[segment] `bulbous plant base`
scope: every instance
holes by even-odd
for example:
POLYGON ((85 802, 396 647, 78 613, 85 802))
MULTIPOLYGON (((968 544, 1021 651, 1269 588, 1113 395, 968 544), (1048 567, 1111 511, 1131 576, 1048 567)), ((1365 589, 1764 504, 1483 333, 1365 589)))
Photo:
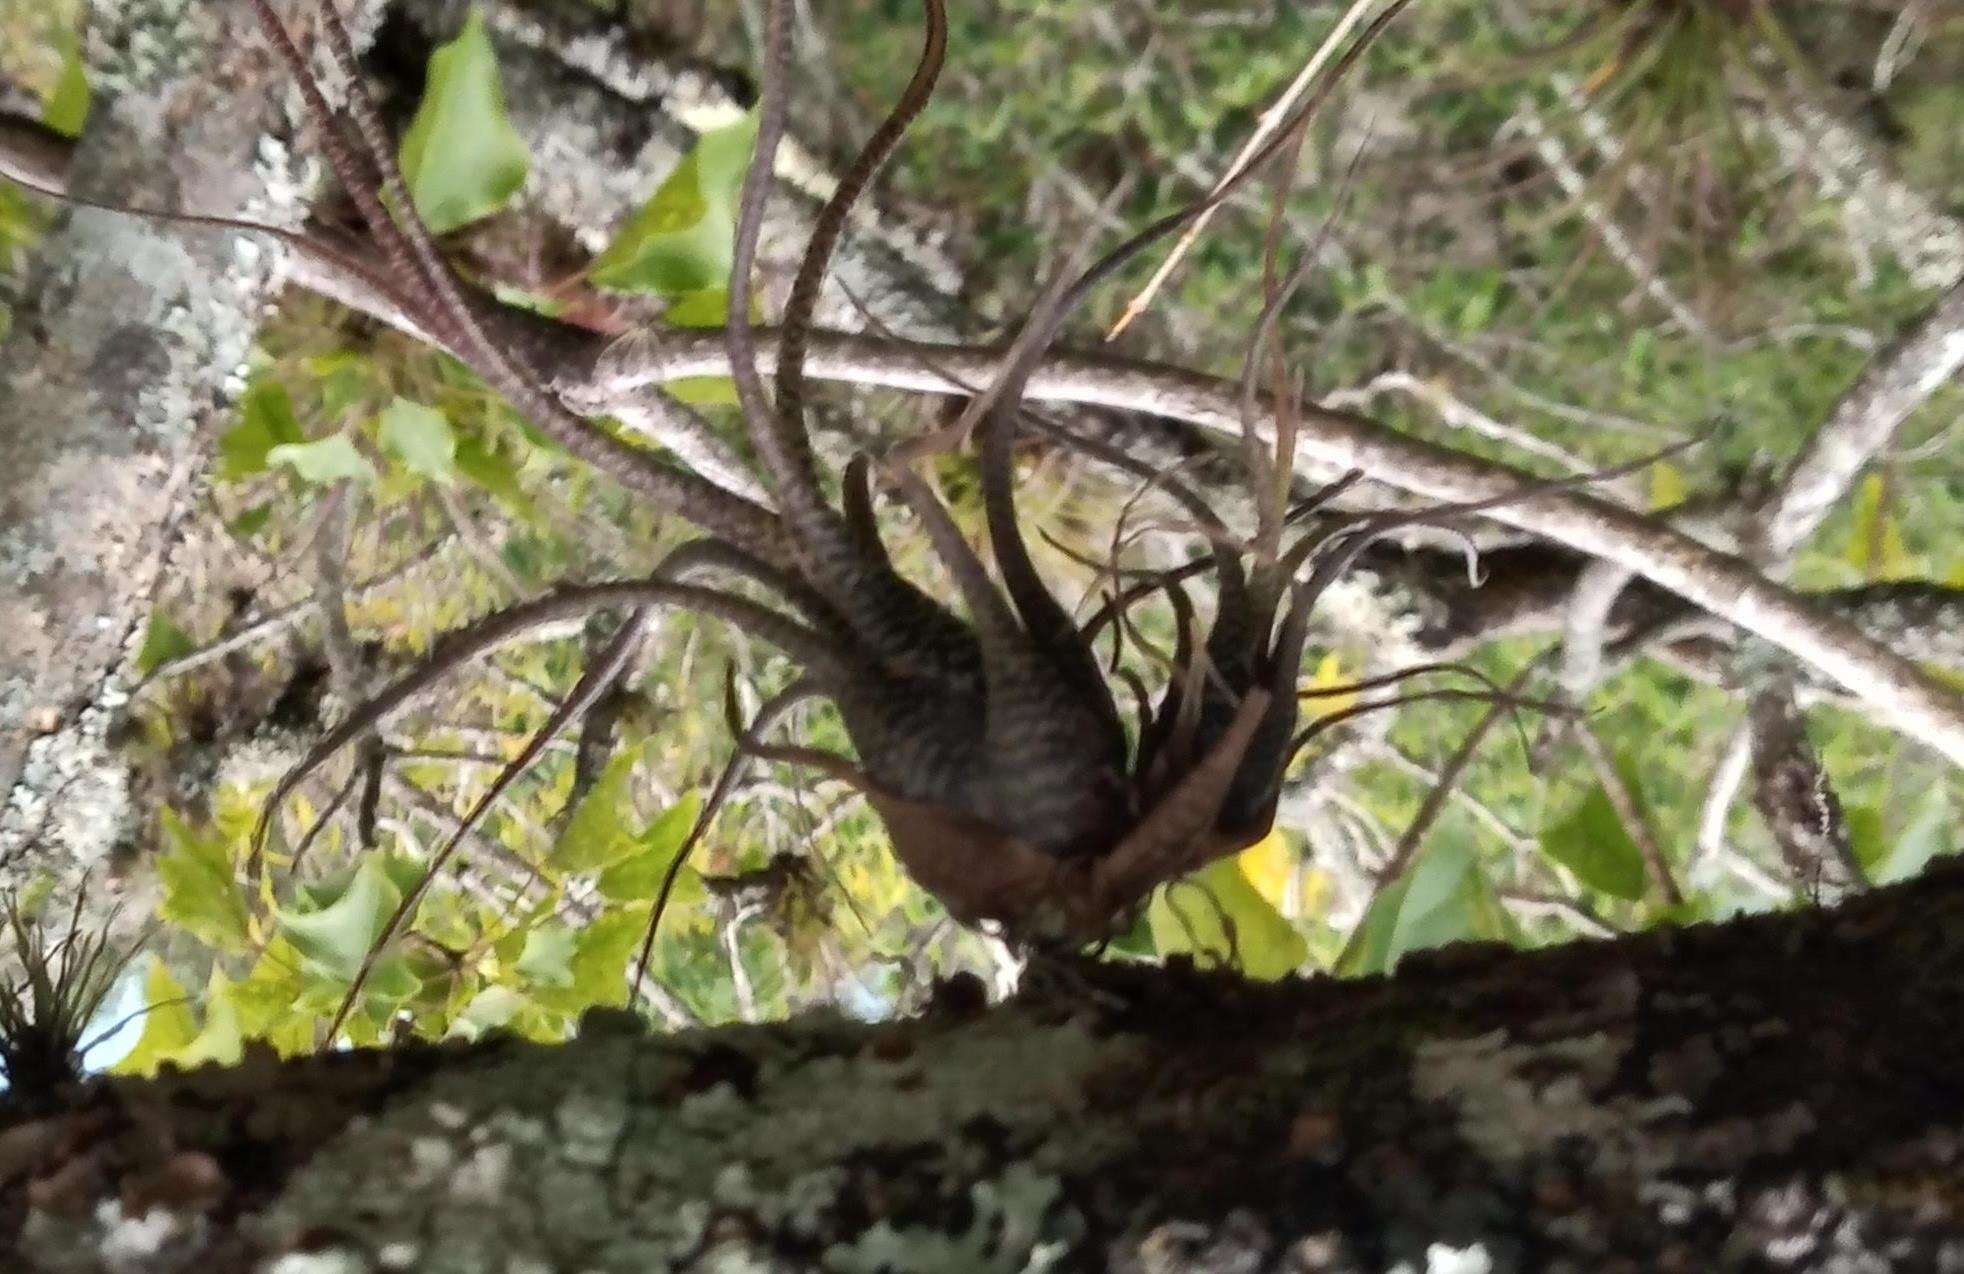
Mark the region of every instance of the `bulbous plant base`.
POLYGON ((1048 947, 1074 947, 1101 941, 1117 933, 1153 889, 1251 845, 1267 834, 1270 826, 1225 830, 1215 827, 1225 797, 1271 699, 1265 690, 1246 695, 1233 721, 1210 752, 1104 854, 1060 859, 1030 846, 969 815, 918 802, 873 786, 866 794, 888 830, 897 857, 915 881, 938 899, 955 919, 967 925, 999 924, 1010 937, 1048 947))

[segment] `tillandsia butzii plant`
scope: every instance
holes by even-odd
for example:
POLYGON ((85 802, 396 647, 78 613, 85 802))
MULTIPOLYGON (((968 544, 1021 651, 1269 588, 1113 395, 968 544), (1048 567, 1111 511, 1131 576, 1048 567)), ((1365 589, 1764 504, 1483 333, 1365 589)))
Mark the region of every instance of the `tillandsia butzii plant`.
POLYGON ((9 895, 0 905, 0 927, 5 929, 5 976, 0 978, 0 1074, 7 1082, 7 1101, 29 1109, 51 1102, 66 1086, 83 1078, 83 1057, 93 1042, 88 1035, 121 975, 141 946, 141 940, 119 941, 112 937, 114 912, 100 919, 89 916, 87 883, 79 885, 65 914, 51 915, 25 895, 9 895))
MULTIPOLYGON (((339 252, 333 264, 371 288, 429 340, 459 359, 567 453, 703 532, 643 578, 565 585, 450 634, 422 664, 360 704, 277 783, 260 821, 248 870, 259 875, 272 823, 285 799, 325 763, 474 658, 540 626, 612 609, 626 618, 547 722, 466 813, 389 919, 343 1001, 344 1019, 376 961, 466 835, 561 731, 600 702, 634 659, 658 607, 711 616, 779 649, 801 674, 738 729, 739 748, 669 869, 670 885, 749 757, 806 765, 848 782, 868 797, 906 870, 960 922, 996 924, 1013 939, 1059 948, 1098 942, 1121 930, 1155 888, 1258 841, 1271 830, 1284 773, 1310 737, 1338 720, 1421 696, 1370 700, 1300 729, 1298 684, 1312 607, 1367 546, 1392 531, 1502 502, 1338 516, 1330 502, 1357 474, 1305 495, 1294 486, 1292 395, 1276 361, 1272 387, 1260 393, 1257 354, 1243 368, 1243 460, 1258 521, 1252 538, 1237 537, 1175 473, 1151 471, 1121 452, 1105 458, 1166 490, 1192 517, 1210 549, 1186 568, 1145 576, 1110 568, 1123 585, 1082 624, 1060 603, 1034 564, 1019 520, 1013 463, 1026 386, 1077 306, 1143 251, 1216 207, 1292 146, 1337 81, 1410 1, 1396 0, 1370 21, 1256 156, 1202 200, 1153 223, 1081 271, 1061 270, 1002 348, 991 384, 973 386, 952 425, 878 457, 855 457, 832 499, 809 437, 804 366, 820 287, 855 204, 933 94, 948 42, 942 0, 928 0, 922 53, 909 84, 818 215, 784 307, 768 386, 750 313, 752 268, 788 110, 791 0, 768 3, 757 138, 739 199, 724 337, 743 422, 772 503, 752 499, 614 435, 556 391, 551 321, 503 306, 454 271, 416 210, 342 20, 327 0, 314 7, 321 41, 346 82, 346 121, 331 108, 297 40, 265 0, 248 1, 296 84, 321 151, 357 209, 379 266, 358 252, 339 252), (907 505, 957 588, 960 611, 902 574, 883 542, 875 509, 883 494, 907 505), (938 451, 968 445, 977 455, 991 573, 918 465, 938 451), (1180 625, 1157 693, 1118 660, 1133 604, 1165 596, 1180 625), (853 755, 766 740, 794 705, 814 698, 835 706, 853 755), (1204 630, 1185 587, 1210 582, 1217 605, 1204 630), (1136 714, 1122 713, 1114 684, 1131 691, 1136 714)), ((1257 350, 1274 328, 1301 270, 1288 282, 1269 279, 1257 350)), ((1345 694, 1456 666, 1429 665, 1340 689, 1345 694)), ((1492 686, 1422 695, 1521 702, 1492 686)), ((640 952, 643 973, 668 891, 664 886, 640 952)), ((691 409, 651 390, 651 410, 674 415, 691 409)), ((1513 500, 1588 479, 1522 486, 1513 500)), ((324 249, 289 232, 269 231, 304 252, 324 249)))

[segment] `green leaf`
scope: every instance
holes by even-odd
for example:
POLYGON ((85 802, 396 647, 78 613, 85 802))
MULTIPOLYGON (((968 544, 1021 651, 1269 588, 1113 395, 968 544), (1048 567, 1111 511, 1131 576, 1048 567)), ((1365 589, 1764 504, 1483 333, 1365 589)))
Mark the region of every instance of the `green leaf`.
POLYGON ((206 1064, 225 1066, 236 1065, 242 1057, 243 1040, 236 1006, 232 997, 232 984, 220 967, 211 969, 204 1001, 205 1022, 196 1037, 167 1059, 187 1069, 206 1064))
POLYGON ((226 524, 227 532, 240 541, 249 541, 258 535, 268 524, 273 510, 270 502, 262 502, 251 507, 226 524))
POLYGON ((91 90, 81 53, 80 42, 74 30, 63 29, 57 37, 62 63, 59 76, 43 96, 42 122, 51 129, 70 139, 78 138, 84 129, 91 107, 91 90))
POLYGON ((1417 863, 1403 879, 1382 890, 1367 911, 1336 972, 1347 975, 1390 973, 1404 954, 1469 938, 1501 936, 1497 906, 1477 865, 1471 836, 1448 834, 1446 823, 1427 845, 1417 863))
POLYGON ((572 963, 576 953, 577 943, 573 930, 561 922, 549 921, 533 927, 527 932, 523 949, 514 966, 515 971, 529 982, 548 988, 559 989, 570 987, 573 983, 572 963))
POLYGON ((398 457, 408 470, 446 485, 455 482, 457 441, 447 419, 441 411, 398 396, 380 416, 380 440, 383 446, 398 457))
POLYGON ((305 440, 289 394, 279 382, 263 378, 252 382, 240 404, 240 422, 222 436, 219 442, 219 477, 228 480, 237 480, 263 472, 268 468, 270 454, 275 448, 302 444, 305 440))
POLYGON ((533 524, 539 521, 535 506, 519 484, 517 467, 475 439, 464 438, 457 443, 453 458, 456 470, 469 480, 490 494, 522 521, 533 524))
POLYGON ((636 956, 644 936, 648 907, 610 911, 588 924, 580 931, 571 964, 571 984, 562 995, 554 995, 548 1003, 573 1016, 597 1005, 624 1006, 628 1003, 627 972, 629 961, 636 956))
POLYGON ((305 482, 322 486, 345 480, 373 482, 377 476, 373 464, 358 451, 347 434, 339 433, 313 443, 280 445, 272 448, 267 457, 270 464, 291 466, 305 482))
POLYGON ((1543 829, 1539 847, 1551 859, 1569 868, 1585 886, 1624 900, 1637 901, 1644 895, 1646 879, 1642 853, 1625 829, 1603 787, 1599 784, 1562 820, 1543 829))
POLYGON ((1453 824, 1446 821, 1432 838, 1411 874, 1391 944, 1393 961, 1409 951, 1426 949, 1481 935, 1475 921, 1476 902, 1485 885, 1477 865, 1472 837, 1452 834, 1453 824))
POLYGON ((281 932, 308 964, 327 976, 345 984, 355 978, 366 955, 404 895, 376 855, 363 858, 337 898, 315 911, 299 913, 275 907, 275 915, 281 932))
POLYGON ((1251 977, 1273 980, 1295 971, 1307 956, 1307 945, 1301 934, 1255 889, 1233 859, 1222 859, 1184 880, 1156 892, 1147 912, 1154 943, 1162 955, 1186 952, 1223 964, 1230 962, 1251 977))
POLYGON ((1886 836, 1884 816, 1879 806, 1848 807, 1844 812, 1844 819, 1848 830, 1851 849, 1864 874, 1872 879, 1879 864, 1885 860, 1890 849, 1886 836))
POLYGON ((457 38, 436 50, 430 59, 424 95, 401 146, 401 164, 416 209, 432 233, 444 234, 496 212, 524 185, 529 165, 528 148, 507 118, 498 64, 480 13, 473 9, 457 38))
POLYGON ((201 833, 186 825, 175 812, 165 807, 161 816, 165 851, 157 858, 156 869, 162 892, 157 914, 220 953, 242 954, 249 945, 248 915, 243 895, 235 880, 229 842, 216 831, 201 833))
POLYGON ((601 869, 627 856, 636 846, 636 837, 626 821, 632 814, 632 776, 643 750, 629 747, 617 754, 574 809, 547 860, 549 866, 564 873, 581 873, 601 869))
POLYGON ((189 636, 160 611, 153 614, 146 628, 144 640, 136 659, 136 666, 140 674, 147 676, 163 665, 194 652, 197 647, 189 636))
POLYGON ((338 424, 366 402, 375 388, 376 370, 373 360, 367 355, 345 349, 307 359, 305 367, 318 386, 321 416, 338 424))
POLYGON ((266 1040, 284 1057, 312 1051, 314 1015, 300 1003, 306 985, 299 969, 299 954, 284 940, 276 937, 267 947, 246 978, 230 986, 229 996, 237 1015, 239 1029, 244 1038, 266 1040))
MULTIPOLYGON (((596 884, 603 897, 619 902, 652 902, 700 812, 700 795, 691 792, 651 822, 631 846, 629 853, 603 871, 596 884)), ((685 868, 684 879, 678 879, 676 903, 687 904, 700 895, 700 880, 685 868)))
POLYGON ((1864 478, 1855 500, 1853 528, 1844 557, 1850 564, 1870 580, 1893 581, 1911 578, 1919 574, 1915 557, 1908 551, 1899 524, 1883 507, 1885 485, 1882 475, 1871 473, 1864 478))
POLYGON ((1872 884, 1884 885, 1910 878, 1920 872, 1932 858, 1956 851, 1947 794, 1941 787, 1933 787, 1917 808, 1917 812, 1889 852, 1869 873, 1872 884))
POLYGON ((145 1013, 141 1035, 132 1051, 110 1069, 115 1074, 145 1076, 153 1075, 160 1064, 191 1043, 198 1035, 198 1025, 184 992, 160 959, 153 958, 145 977, 145 1013))
POLYGON ((520 993, 507 987, 493 985, 480 990, 453 1022, 449 1030, 449 1036, 475 1041, 488 1032, 507 1026, 516 1015, 527 1007, 527 1001, 520 993))
POLYGON ((1657 461, 1651 465, 1649 488, 1650 506, 1653 511, 1674 508, 1688 498, 1688 486, 1683 473, 1674 466, 1664 461, 1657 461))
POLYGON ((616 291, 680 297, 726 286, 731 262, 738 198, 757 132, 754 113, 735 124, 703 133, 695 146, 596 261, 590 276, 597 285, 616 291))

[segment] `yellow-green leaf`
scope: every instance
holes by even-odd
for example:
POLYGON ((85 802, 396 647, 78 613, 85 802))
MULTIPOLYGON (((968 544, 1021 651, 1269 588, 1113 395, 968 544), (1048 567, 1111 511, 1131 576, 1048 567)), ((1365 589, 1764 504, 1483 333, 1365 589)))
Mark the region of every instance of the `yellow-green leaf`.
POLYGON ((160 1064, 191 1043, 198 1035, 198 1024, 182 989, 161 961, 153 959, 145 977, 145 1013, 141 1035, 132 1051, 110 1069, 117 1074, 148 1076, 154 1074, 160 1064))
POLYGON ((1307 956, 1307 946, 1301 934, 1255 889, 1232 858, 1217 862, 1190 877, 1161 889, 1148 906, 1148 917, 1155 946, 1162 955, 1189 952, 1202 961, 1234 965, 1253 978, 1280 979, 1298 968, 1307 956))
POLYGON ((248 917, 243 893, 234 878, 231 848, 226 838, 214 830, 195 830, 183 822, 175 812, 167 808, 160 815, 165 849, 155 862, 162 893, 158 915, 222 954, 240 954, 249 946, 248 917))
POLYGON ((433 234, 447 233, 498 211, 523 187, 529 166, 528 147, 508 120, 496 56, 480 13, 473 9, 457 38, 437 49, 430 59, 424 95, 401 147, 401 164, 416 209, 433 234))
POLYGON ((64 28, 57 37, 62 62, 60 74, 43 96, 42 122, 51 129, 68 138, 78 138, 84 129, 91 107, 91 89, 82 57, 79 39, 73 30, 64 28))
POLYGON ((559 872, 574 873, 593 871, 609 866, 628 855, 635 848, 636 838, 627 821, 632 815, 632 778, 642 750, 628 747, 616 755, 573 810, 560 837, 547 858, 550 865, 559 872))
POLYGON ((200 1031, 188 1044, 166 1059, 188 1070, 207 1063, 225 1066, 236 1065, 242 1057, 243 1041, 236 1007, 232 998, 232 983, 220 968, 214 967, 209 976, 204 1002, 204 1022, 200 1031))
MULTIPOLYGON (((700 812, 700 796, 692 792, 651 822, 630 847, 631 852, 607 868, 595 883, 601 894, 613 902, 652 902, 662 882, 700 812)), ((678 879, 676 903, 686 904, 700 894, 699 880, 685 868, 684 879, 678 879)))
POLYGON ((1683 503, 1688 495, 1687 483, 1683 473, 1674 466, 1664 461, 1657 461, 1651 466, 1649 488, 1650 506, 1653 511, 1669 509, 1683 503))
POLYGON ((1918 574, 1916 560, 1909 552, 1897 521, 1883 507, 1885 484, 1881 474, 1869 474, 1864 479, 1856 495, 1853 528, 1845 556, 1848 562, 1870 580, 1892 581, 1913 578, 1918 574))

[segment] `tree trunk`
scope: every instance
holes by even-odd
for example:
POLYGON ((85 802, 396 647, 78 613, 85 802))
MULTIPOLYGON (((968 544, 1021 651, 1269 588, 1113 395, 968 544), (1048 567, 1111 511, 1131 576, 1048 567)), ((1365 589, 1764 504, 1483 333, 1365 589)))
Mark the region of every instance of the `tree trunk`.
MULTIPOLYGON (((130 689, 122 675, 176 530, 190 506, 203 453, 200 441, 244 360, 273 282, 273 253, 231 236, 86 209, 69 211, 41 247, 0 352, 0 448, 9 459, 0 492, 0 780, 0 891, 11 890, 45 868, 69 879, 134 847, 144 822, 112 738, 130 689)), ((223 213, 289 223, 302 211, 302 191, 276 102, 281 83, 243 5, 186 5, 179 0, 101 0, 93 5, 87 45, 96 107, 68 175, 77 194, 136 207, 223 213)))
POLYGON ((1964 1119, 1964 865, 1944 862, 1916 882, 1813 910, 1528 953, 1471 945, 1409 958, 1394 978, 1259 985, 1190 970, 1078 965, 1040 969, 1019 1001, 988 1011, 971 987, 947 986, 926 1019, 865 1027, 818 1015, 775 1026, 645 1037, 624 1013, 596 1013, 577 1043, 555 1048, 514 1042, 335 1056, 91 1087, 55 1115, 0 1133, 0 1244, 19 1243, 18 1268, 52 1271, 981 1270, 1626 1271, 1964 1269, 1958 1162, 1964 1119))

